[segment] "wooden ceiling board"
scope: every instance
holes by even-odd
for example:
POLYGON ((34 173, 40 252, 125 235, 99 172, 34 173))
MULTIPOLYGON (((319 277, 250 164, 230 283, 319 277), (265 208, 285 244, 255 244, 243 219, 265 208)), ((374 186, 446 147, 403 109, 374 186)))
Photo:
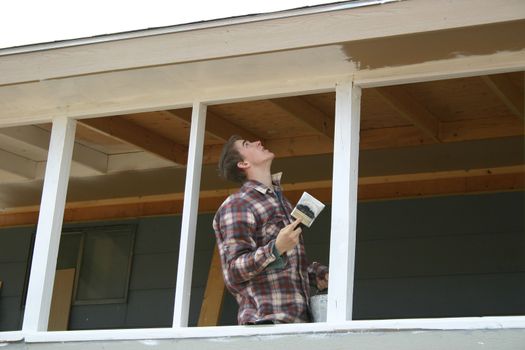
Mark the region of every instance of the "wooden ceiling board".
POLYGON ((361 114, 361 118, 360 129, 363 130, 387 128, 413 125, 404 118, 380 96, 378 92, 374 89, 362 89, 361 114))
POLYGON ((500 100, 490 89, 482 79, 481 77, 464 78, 411 84, 405 85, 412 96, 423 105, 442 122, 503 116, 508 116, 510 112, 500 100))
MULTIPOLYGON (((189 142, 190 126, 191 125, 165 111, 156 111, 152 112, 131 114, 121 117, 124 119, 173 141, 182 145, 188 145, 189 142)), ((191 113, 190 109, 189 113, 191 113)))
POLYGON ((301 98, 327 115, 327 116, 331 116, 335 117, 335 93, 327 93, 308 95, 301 96, 301 98))
POLYGON ((289 138, 317 134, 313 129, 289 114, 283 111, 268 101, 264 100, 228 104, 209 106, 210 110, 222 118, 227 120, 259 136, 262 140, 285 138, 289 138))
MULTIPOLYGON (((112 137, 88 127, 80 123, 77 123, 75 137, 75 142, 98 151, 109 155, 141 151, 138 147, 122 141, 116 138, 112 137)), ((51 131, 52 125, 50 124, 41 124, 40 126, 45 129, 51 131)))

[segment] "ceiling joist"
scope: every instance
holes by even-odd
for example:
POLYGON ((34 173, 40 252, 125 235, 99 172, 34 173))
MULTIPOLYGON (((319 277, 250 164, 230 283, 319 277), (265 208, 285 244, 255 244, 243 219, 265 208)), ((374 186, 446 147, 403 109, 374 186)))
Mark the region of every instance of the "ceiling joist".
POLYGON ((509 110, 514 115, 520 117, 523 121, 524 113, 525 96, 523 91, 521 91, 515 86, 507 75, 488 75, 480 77, 491 90, 509 110))
MULTIPOLYGON (((12 127, 0 129, 0 136, 17 144, 21 150, 28 150, 34 154, 39 154, 43 161, 46 159, 50 140, 50 133, 49 131, 34 125, 12 127)), ((72 161, 76 163, 96 171, 101 174, 107 173, 108 167, 108 156, 103 153, 75 142, 73 150, 72 161)))
POLYGON ((134 145, 144 150, 180 165, 185 165, 187 160, 187 147, 177 143, 165 137, 145 128, 139 126, 127 120, 117 117, 106 117, 104 118, 84 119, 79 122, 93 129, 126 142, 134 145))
POLYGON ((289 97, 285 98, 273 99, 267 100, 282 110, 303 122, 318 132, 326 136, 330 139, 333 139, 334 131, 334 120, 324 113, 300 97, 289 97))
POLYGON ((16 175, 28 180, 35 179, 36 175, 37 162, 28 159, 6 151, 1 149, 0 150, 0 169, 12 174, 16 175))
POLYGON ((422 105, 411 97, 403 86, 389 86, 385 87, 375 88, 379 95, 404 118, 421 130, 435 141, 440 143, 439 132, 439 122, 437 118, 422 105))
MULTIPOLYGON (((255 134, 233 123, 232 123, 213 112, 208 108, 206 116, 206 124, 205 128, 207 133, 220 139, 225 142, 233 135, 239 135, 245 139, 250 140, 261 140, 261 138, 255 134)), ((171 110, 167 111, 170 115, 182 120, 188 124, 191 124, 191 109, 180 109, 178 110, 171 110)))

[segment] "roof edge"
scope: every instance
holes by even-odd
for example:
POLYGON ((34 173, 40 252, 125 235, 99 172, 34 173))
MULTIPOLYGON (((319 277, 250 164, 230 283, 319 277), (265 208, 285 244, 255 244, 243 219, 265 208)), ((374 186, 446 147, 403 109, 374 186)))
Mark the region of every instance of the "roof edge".
POLYGON ((111 34, 107 34, 90 37, 34 44, 4 48, 0 48, 0 56, 34 52, 78 46, 123 40, 189 31, 255 22, 321 13, 382 4, 394 2, 405 1, 406 0, 351 0, 345 1, 311 6, 278 11, 260 14, 251 14, 232 17, 195 22, 162 27, 129 31, 111 34))

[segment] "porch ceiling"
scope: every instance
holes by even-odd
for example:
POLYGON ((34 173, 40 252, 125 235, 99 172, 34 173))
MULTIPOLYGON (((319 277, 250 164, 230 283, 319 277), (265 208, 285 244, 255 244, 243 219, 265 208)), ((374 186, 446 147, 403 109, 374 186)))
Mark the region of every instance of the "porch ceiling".
POLYGON ((335 106, 334 83, 352 77, 365 87, 362 94, 360 146, 361 150, 360 185, 403 183, 404 188, 415 189, 414 181, 423 186, 420 192, 388 188, 388 195, 374 194, 365 198, 470 192, 481 189, 506 190, 524 189, 524 97, 525 37, 518 34, 525 31, 525 8, 522 2, 513 0, 484 1, 482 10, 479 1, 450 1, 448 7, 425 0, 398 2, 377 6, 239 25, 185 31, 163 35, 20 54, 0 56, 0 209, 37 205, 40 198, 52 118, 58 116, 78 117, 68 201, 100 200, 166 194, 180 198, 187 155, 192 103, 201 100, 208 104, 204 154, 205 174, 201 187, 209 191, 233 187, 218 179, 214 170, 223 142, 234 132, 249 140, 259 139, 283 161, 275 166, 287 172, 286 182, 301 187, 315 187, 312 181, 323 181, 323 192, 330 186, 335 106), (473 175, 482 177, 475 186, 456 186, 425 182, 454 178, 456 182, 473 175), (396 85, 396 76, 420 75, 425 82, 396 85), (446 79, 453 76, 449 67, 459 67, 463 78, 446 79), (311 38, 303 33, 305 26, 317 29, 311 38), (436 68, 441 69, 441 76, 432 77, 436 68), (499 178, 487 178, 487 174, 499 174, 499 178))
MULTIPOLYGON (((523 104, 524 72, 502 74, 401 85, 363 90, 361 113, 361 177, 363 185, 376 177, 408 176, 425 173, 425 180, 442 177, 443 173, 464 172, 482 169, 495 172, 523 173, 524 131, 523 104)), ((70 202, 182 192, 184 177, 184 159, 188 146, 191 109, 182 108, 80 120, 77 128, 75 152, 69 194, 70 202)), ((248 139, 259 139, 280 158, 274 167, 287 172, 286 182, 329 181, 331 177, 332 138, 335 109, 335 93, 328 92, 307 95, 214 105, 209 106, 205 140, 203 189, 207 191, 232 187, 217 178, 214 168, 223 143, 233 131, 248 139)), ((0 177, 0 202, 4 208, 37 205, 41 188, 46 151, 51 125, 47 123, 0 129, 0 149, 27 162, 4 164, 0 177)))

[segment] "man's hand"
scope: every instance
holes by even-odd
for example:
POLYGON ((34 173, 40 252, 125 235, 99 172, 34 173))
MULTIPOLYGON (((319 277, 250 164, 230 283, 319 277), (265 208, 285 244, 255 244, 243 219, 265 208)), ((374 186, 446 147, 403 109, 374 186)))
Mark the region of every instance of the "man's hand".
POLYGON ((329 275, 330 274, 326 273, 325 278, 317 282, 317 289, 320 291, 324 290, 328 288, 328 283, 329 275))
POLYGON ((278 234, 276 239, 275 246, 278 251, 281 255, 285 253, 294 249, 299 242, 299 236, 302 231, 300 227, 297 227, 301 221, 301 219, 296 219, 294 222, 284 227, 278 234))

